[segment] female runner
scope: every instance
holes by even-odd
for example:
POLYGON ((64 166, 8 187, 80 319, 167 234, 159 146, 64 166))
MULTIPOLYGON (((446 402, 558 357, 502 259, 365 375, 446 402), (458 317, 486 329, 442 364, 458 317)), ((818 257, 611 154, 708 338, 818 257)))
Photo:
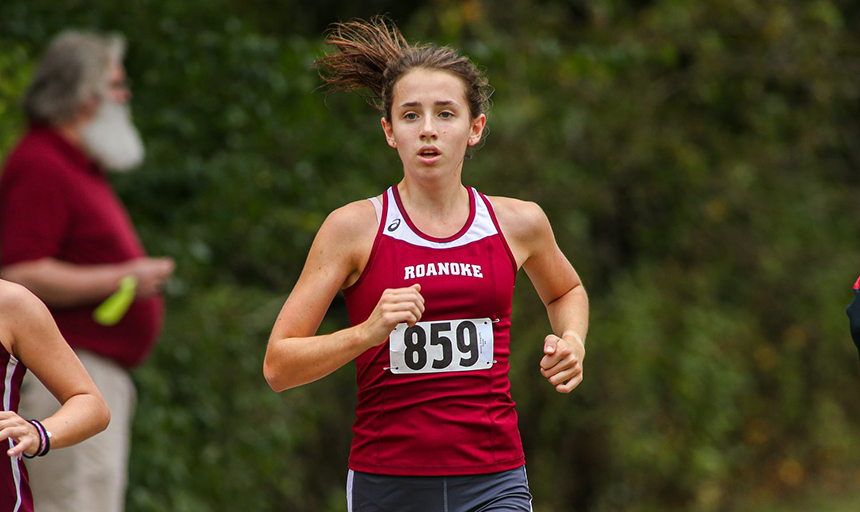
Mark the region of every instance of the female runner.
POLYGON ((274 325, 263 366, 266 379, 275 392, 315 381, 355 359, 359 392, 347 483, 349 511, 529 511, 531 507, 522 447, 508 379, 511 303, 517 269, 524 268, 546 306, 553 333, 545 337, 540 372, 558 392, 569 393, 581 382, 588 311, 587 297, 578 276, 558 247, 544 212, 535 204, 502 197, 487 197, 462 183, 462 169, 467 149, 481 141, 489 92, 487 82, 471 61, 447 47, 408 44, 390 20, 378 18, 334 25, 326 41, 336 49, 317 62, 321 75, 333 90, 370 89, 383 115, 381 123, 388 145, 396 149, 403 165, 404 179, 375 198, 353 202, 331 213, 319 230, 300 277, 274 325), (343 289, 352 327, 327 335, 314 335, 338 289, 343 289))
POLYGON ((26 469, 20 457, 45 456, 49 450, 76 444, 104 430, 108 425, 110 414, 104 399, 72 350, 61 335, 48 309, 33 295, 22 286, 0 279, 0 342, 5 350, 0 350, 0 364, 3 368, 3 380, 0 389, 3 405, 0 415, 0 440, 8 440, 7 454, 9 458, 0 471, 0 510, 14 512, 33 512, 33 500, 29 487, 26 469), (21 381, 28 368, 49 389, 62 405, 54 415, 41 421, 21 418, 17 413, 21 381))

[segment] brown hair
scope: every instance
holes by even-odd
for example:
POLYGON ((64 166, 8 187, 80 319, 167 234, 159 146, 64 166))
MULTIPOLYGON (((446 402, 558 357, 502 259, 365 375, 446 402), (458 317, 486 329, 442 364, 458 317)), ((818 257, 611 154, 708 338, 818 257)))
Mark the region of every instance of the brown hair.
POLYGON ((336 49, 315 62, 321 78, 331 90, 356 91, 367 88, 372 93, 367 99, 390 120, 394 86, 399 78, 408 71, 415 68, 449 71, 464 82, 466 96, 472 118, 476 117, 487 110, 492 89, 482 72, 466 57, 459 55, 457 51, 447 46, 439 47, 432 44, 409 44, 399 30, 388 17, 376 16, 367 21, 361 20, 335 24, 327 31, 326 42, 336 49))

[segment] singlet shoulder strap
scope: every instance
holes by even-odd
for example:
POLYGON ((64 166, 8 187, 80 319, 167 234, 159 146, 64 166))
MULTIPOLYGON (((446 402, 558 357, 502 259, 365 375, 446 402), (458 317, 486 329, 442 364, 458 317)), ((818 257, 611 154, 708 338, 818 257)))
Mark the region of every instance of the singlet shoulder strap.
POLYGON ((519 268, 516 260, 503 232, 496 216, 494 208, 489 198, 485 195, 479 192, 475 191, 481 199, 486 208, 487 213, 495 229, 510 260, 513 272, 515 276, 518 272, 519 268))
POLYGON ((377 230, 369 256, 364 268, 357 281, 343 291, 344 295, 349 295, 357 289, 364 280, 376 257, 385 225, 384 221, 391 206, 391 202, 388 198, 389 191, 382 193, 383 201, 380 203, 377 197, 368 198, 374 205, 376 210, 377 222, 377 230))
POLYGON ((373 204, 375 209, 377 222, 377 226, 380 224, 381 220, 383 206, 381 202, 377 196, 375 196, 367 199, 373 204))

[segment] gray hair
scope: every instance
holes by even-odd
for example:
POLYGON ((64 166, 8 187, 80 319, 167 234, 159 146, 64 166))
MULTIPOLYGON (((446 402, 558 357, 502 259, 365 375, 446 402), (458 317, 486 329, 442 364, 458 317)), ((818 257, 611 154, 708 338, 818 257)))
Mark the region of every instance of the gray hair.
POLYGON ((92 98, 101 99, 107 90, 107 77, 112 64, 121 62, 125 51, 125 39, 118 34, 102 35, 88 32, 66 31, 55 37, 36 66, 33 79, 24 96, 23 103, 25 113, 30 121, 42 122, 55 125, 72 120, 77 116, 82 106, 92 98))

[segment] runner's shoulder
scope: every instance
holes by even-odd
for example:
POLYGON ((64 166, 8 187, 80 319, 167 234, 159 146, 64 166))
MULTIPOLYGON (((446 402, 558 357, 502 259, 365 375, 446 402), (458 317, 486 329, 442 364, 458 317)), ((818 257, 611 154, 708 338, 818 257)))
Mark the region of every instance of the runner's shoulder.
POLYGON ((46 308, 42 302, 24 286, 8 281, 0 280, 0 319, 7 320, 13 320, 17 322, 15 323, 32 321, 37 318, 44 317, 47 313, 46 308))
POLYGON ((546 215, 542 209, 537 203, 503 196, 488 197, 492 204, 497 218, 506 236, 523 237, 529 237, 544 231, 550 226, 546 215))
POLYGON ((320 228, 318 236, 327 239, 341 243, 364 243, 368 237, 373 238, 377 230, 376 212, 372 203, 365 199, 349 203, 331 212, 325 220, 320 228))

